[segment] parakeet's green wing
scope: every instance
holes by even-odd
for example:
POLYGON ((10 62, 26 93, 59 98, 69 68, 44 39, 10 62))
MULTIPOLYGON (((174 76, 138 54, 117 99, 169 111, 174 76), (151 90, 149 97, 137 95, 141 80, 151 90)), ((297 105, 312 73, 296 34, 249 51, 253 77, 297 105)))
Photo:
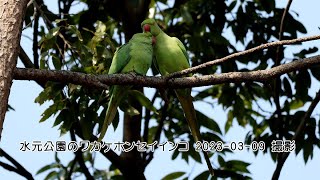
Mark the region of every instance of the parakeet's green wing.
POLYGON ((108 74, 111 74, 120 73, 125 66, 127 65, 131 58, 130 53, 129 54, 131 45, 130 43, 120 46, 116 51, 115 54, 108 72, 108 74))
MULTIPOLYGON (((152 62, 152 38, 151 34, 138 33, 134 35, 128 43, 123 45, 118 48, 114 55, 108 74, 122 73, 126 73, 133 72, 143 75, 145 75, 150 67, 152 62)), ((132 86, 111 85, 109 94, 111 95, 108 105, 108 110, 107 108, 105 119, 103 123, 98 141, 101 141, 106 133, 108 127, 112 122, 117 112, 117 108, 124 97, 127 93, 127 91, 131 89, 132 86)))
MULTIPOLYGON (((178 38, 169 36, 162 31, 158 26, 153 19, 148 19, 142 22, 142 26, 144 30, 149 29, 153 36, 156 36, 157 40, 154 50, 154 53, 157 58, 154 61, 162 76, 175 72, 183 70, 190 67, 190 64, 186 49, 182 42, 178 38), (151 27, 144 28, 147 23, 151 27)), ((179 100, 185 114, 186 119, 189 125, 192 135, 196 141, 201 141, 201 136, 197 122, 196 112, 193 105, 193 99, 191 95, 191 91, 190 87, 185 89, 175 89, 176 95, 179 100)), ((213 176, 213 170, 208 154, 204 151, 203 153, 210 172, 213 176)))
MULTIPOLYGON (((188 56, 186 49, 182 42, 177 38, 176 37, 172 37, 176 42, 179 47, 183 53, 187 60, 189 59, 188 56)), ((188 60, 188 63, 190 67, 190 64, 188 60)))

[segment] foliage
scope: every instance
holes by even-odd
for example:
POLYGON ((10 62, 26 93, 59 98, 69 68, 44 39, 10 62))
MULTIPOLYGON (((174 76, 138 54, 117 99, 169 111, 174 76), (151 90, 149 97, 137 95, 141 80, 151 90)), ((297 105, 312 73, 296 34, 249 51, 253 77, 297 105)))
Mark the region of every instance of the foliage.
MULTIPOLYGON (((275 1, 247 0, 212 1, 200 0, 181 0, 177 1, 155 0, 142 2, 138 1, 78 1, 87 8, 76 13, 69 13, 73 0, 58 1, 61 5, 59 10, 60 14, 55 14, 49 11, 44 3, 42 10, 52 27, 48 31, 46 25, 40 25, 39 30, 40 39, 38 43, 40 55, 40 69, 68 70, 93 74, 102 74, 107 73, 116 47, 130 39, 131 35, 140 31, 140 23, 146 16, 149 9, 154 10, 156 19, 158 23, 168 35, 178 37, 186 46, 193 66, 194 66, 278 39, 279 26, 284 9, 275 7, 275 1)), ((195 95, 194 100, 214 99, 225 110, 227 121, 223 131, 214 119, 198 111, 197 115, 200 125, 204 127, 203 136, 206 141, 220 141, 224 143, 223 136, 232 129, 232 124, 236 121, 239 125, 251 128, 246 137, 245 142, 264 141, 266 145, 265 153, 270 151, 271 141, 277 139, 291 139, 299 123, 305 112, 306 106, 312 99, 309 94, 312 76, 320 81, 320 66, 311 69, 297 71, 281 77, 280 95, 280 99, 284 100, 281 107, 281 116, 260 105, 269 103, 274 108, 274 92, 276 87, 273 81, 262 83, 252 82, 215 85, 203 89, 195 95)), ((34 102, 42 104, 46 101, 51 101, 52 105, 44 111, 40 123, 52 116, 55 117, 54 126, 60 126, 61 135, 68 133, 72 127, 81 127, 81 138, 91 140, 103 121, 108 99, 104 90, 91 88, 70 84, 55 83, 49 82, 34 102)), ((146 109, 142 117, 142 122, 149 121, 152 125, 148 130, 147 136, 143 136, 143 141, 150 142, 157 139, 157 127, 163 125, 162 131, 166 139, 178 141, 187 139, 194 143, 181 109, 173 93, 168 91, 170 103, 166 109, 158 90, 154 95, 153 100, 149 101, 139 91, 131 92, 146 109), (154 107, 158 107, 159 114, 154 111, 154 107)), ((264 69, 275 65, 276 49, 272 48, 267 50, 254 53, 210 68, 202 69, 198 74, 211 74, 223 72, 246 71, 264 69)), ((305 162, 313 156, 314 147, 320 147, 319 137, 316 133, 319 129, 319 118, 310 117, 302 134, 296 142, 296 154, 303 150, 305 162)), ((250 179, 250 173, 247 168, 249 164, 245 162, 234 160, 226 161, 225 159, 232 151, 225 149, 220 152, 214 152, 211 159, 218 157, 220 177, 236 179, 240 176, 246 179, 250 179)), ((306 33, 305 27, 297 19, 297 15, 288 12, 284 28, 284 39, 292 39, 297 37, 298 33, 306 33)), ((66 167, 57 161, 40 169, 38 173, 50 171, 46 179, 66 176, 72 162, 66 167)), ((173 151, 172 159, 181 158, 188 162, 190 158, 201 163, 200 155, 191 147, 190 151, 186 152, 173 151)), ((301 51, 292 55, 297 59, 302 58, 318 51, 315 46, 304 50, 301 46, 301 51)), ((99 177, 119 178, 119 173, 108 173, 95 169, 94 176, 99 177)), ((162 179, 171 179, 186 176, 188 172, 173 172, 162 179)), ((27 24, 31 22, 34 7, 30 6, 25 19, 27 24)), ((289 61, 284 56, 285 47, 282 47, 279 56, 282 63, 289 61)), ((210 174, 206 171, 196 176, 200 179, 207 178, 210 174)), ((72 171, 76 174, 82 172, 76 165, 72 171)), ((115 120, 113 124, 116 128, 119 121, 115 120)), ((276 157, 276 153, 270 153, 272 157, 276 157)), ((153 75, 158 74, 153 68, 153 75)))

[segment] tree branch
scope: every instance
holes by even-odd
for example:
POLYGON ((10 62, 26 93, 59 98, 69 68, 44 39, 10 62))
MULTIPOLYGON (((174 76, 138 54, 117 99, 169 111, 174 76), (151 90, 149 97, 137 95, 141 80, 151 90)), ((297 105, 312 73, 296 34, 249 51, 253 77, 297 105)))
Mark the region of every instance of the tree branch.
POLYGON ((293 44, 314 40, 320 39, 320 35, 315 35, 317 36, 314 36, 299 38, 291 40, 287 40, 272 42, 264 44, 244 51, 232 54, 228 56, 201 64, 197 66, 186 69, 178 72, 172 73, 167 76, 167 78, 171 78, 180 76, 188 74, 193 73, 201 69, 202 69, 215 65, 220 64, 229 60, 235 59, 237 57, 243 56, 254 52, 260 50, 272 47, 276 47, 276 46, 293 44))
POLYGON ((20 171, 16 168, 6 163, 0 161, 0 167, 2 167, 7 170, 10 171, 14 172, 24 177, 26 176, 23 174, 24 173, 20 171))
POLYGON ((320 55, 298 60, 285 64, 265 70, 260 70, 248 72, 233 72, 209 75, 188 77, 169 79, 169 80, 164 77, 157 77, 141 76, 130 73, 130 74, 95 75, 81 73, 77 72, 49 70, 30 69, 16 68, 14 72, 14 79, 19 80, 55 81, 65 83, 70 83, 92 87, 101 88, 105 89, 109 85, 132 85, 159 88, 167 87, 168 88, 178 88, 195 87, 226 83, 235 83, 251 81, 256 81, 263 82, 281 75, 287 73, 305 68, 309 68, 320 63, 320 55))
MULTIPOLYGON (((22 62, 26 68, 34 68, 39 69, 35 67, 37 66, 35 65, 34 65, 24 50, 21 46, 20 44, 20 50, 19 57, 22 62)), ((46 83, 44 82, 46 81, 36 81, 38 85, 39 84, 42 88, 44 88, 46 83)))
MULTIPOLYGON (((296 140, 301 134, 304 127, 305 127, 306 121, 310 118, 312 113, 319 102, 320 100, 320 90, 319 90, 316 95, 314 99, 306 112, 301 120, 299 125, 296 130, 294 136, 293 135, 292 140, 296 140)), ((280 174, 283 166, 290 153, 291 152, 286 152, 278 155, 278 156, 282 157, 278 159, 278 162, 272 178, 274 180, 280 179, 279 178, 280 174)))
POLYGON ((26 68, 35 68, 34 64, 32 62, 24 50, 21 46, 20 44, 20 48, 19 57, 22 62, 26 68))
POLYGON ((27 179, 33 179, 32 174, 25 169, 24 167, 8 154, 1 148, 0 149, 0 155, 4 157, 16 167, 14 167, 5 163, 0 162, 0 166, 1 166, 6 169, 10 171, 16 172, 18 174, 26 178, 27 179))
POLYGON ((14 72, 14 76, 15 76, 17 80, 26 80, 45 81, 43 82, 50 81, 55 81, 63 83, 70 83, 82 85, 90 87, 94 87, 99 88, 106 89, 109 87, 108 86, 100 82, 95 75, 81 73, 61 70, 57 71, 53 70, 45 70, 25 68, 16 68, 14 72))

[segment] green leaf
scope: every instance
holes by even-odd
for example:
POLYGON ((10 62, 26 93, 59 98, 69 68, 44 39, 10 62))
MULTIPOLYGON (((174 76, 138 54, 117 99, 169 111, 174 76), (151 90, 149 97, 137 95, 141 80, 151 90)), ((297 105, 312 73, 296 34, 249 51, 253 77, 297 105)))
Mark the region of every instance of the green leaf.
POLYGON ((57 168, 60 166, 56 163, 52 163, 50 164, 45 166, 40 169, 36 172, 36 176, 37 175, 46 171, 50 169, 57 168))
POLYGON ((229 129, 232 125, 233 120, 234 116, 233 114, 233 110, 229 110, 227 117, 227 120, 225 126, 225 133, 227 133, 229 129))
POLYGON ((89 106, 89 107, 85 109, 84 116, 84 117, 80 119, 80 123, 82 131, 84 138, 84 139, 89 140, 91 138, 94 125, 94 123, 97 119, 98 117, 97 112, 95 112, 92 106, 89 106))
POLYGON ((39 122, 43 122, 53 115, 56 114, 56 113, 64 108, 64 103, 60 101, 61 102, 56 102, 50 106, 42 113, 42 117, 39 122))
POLYGON ((141 92, 136 90, 130 90, 128 93, 131 97, 137 100, 141 105, 154 112, 157 114, 158 114, 157 110, 153 105, 151 101, 141 92))
POLYGON ((119 117, 119 113, 116 113, 116 115, 113 121, 112 122, 113 128, 116 129, 117 129, 119 122, 120 118, 119 117))
POLYGON ((68 27, 71 31, 72 32, 76 34, 80 42, 84 41, 83 40, 83 39, 80 32, 76 26, 74 25, 69 25, 68 27))
POLYGON ((41 53, 40 64, 40 69, 47 69, 46 61, 46 57, 48 54, 48 52, 43 52, 45 53, 41 53))
POLYGON ((226 165, 225 161, 222 156, 218 155, 218 160, 219 164, 221 167, 225 167, 225 163, 226 165))
POLYGON ((260 1, 261 5, 267 13, 271 13, 272 11, 273 9, 274 11, 275 5, 275 1, 271 0, 271 1, 260 0, 259 3, 260 1))
POLYGON ((48 100, 48 91, 47 93, 49 87, 46 88, 41 92, 40 93, 38 96, 39 97, 36 97, 34 102, 37 103, 39 103, 41 105, 46 101, 48 100))
POLYGON ((198 120, 200 124, 209 129, 220 134, 222 134, 222 133, 219 126, 216 122, 217 121, 215 121, 202 113, 200 111, 196 111, 196 115, 198 120))
POLYGON ((60 27, 57 27, 50 29, 48 33, 43 37, 42 38, 38 43, 39 45, 40 43, 40 45, 46 41, 47 41, 57 36, 60 30, 60 27))
POLYGON ((133 116, 141 114, 140 113, 139 111, 127 103, 125 102, 121 102, 121 105, 120 103, 119 107, 125 114, 126 112, 129 116, 133 116))
POLYGON ((237 2, 238 1, 234 0, 227 8, 227 9, 230 13, 234 8, 236 6, 237 2))
POLYGON ((294 56, 300 58, 306 58, 307 55, 315 53, 319 50, 318 49, 317 47, 313 47, 313 48, 304 49, 302 50, 298 53, 294 53, 294 56))
POLYGON ((51 172, 46 176, 44 180, 46 180, 57 179, 58 173, 57 171, 53 171, 51 172))
POLYGON ((306 142, 304 147, 303 148, 303 155, 305 163, 307 163, 310 156, 312 156, 313 152, 313 146, 312 142, 306 142))
POLYGON ((315 67, 311 68, 310 69, 314 77, 319 81, 320 81, 320 66, 313 66, 315 67))
POLYGON ((57 19, 53 21, 58 24, 59 23, 65 21, 67 21, 67 19, 57 19))
POLYGON ((200 163, 201 163, 201 157, 199 152, 195 151, 195 149, 194 148, 190 148, 189 151, 189 155, 196 161, 200 163))
POLYGON ((187 6, 182 6, 181 13, 183 20, 189 25, 193 24, 193 19, 189 11, 187 6))
POLYGON ((173 153, 171 159, 174 160, 176 159, 180 152, 176 149, 173 153))
POLYGON ((62 62, 60 58, 54 53, 50 53, 50 56, 52 56, 52 62, 56 70, 61 70, 62 64, 62 62))
POLYGON ((283 80, 283 84, 285 93, 289 96, 287 97, 292 97, 292 89, 289 81, 287 77, 286 76, 283 80))
POLYGON ((60 27, 56 27, 54 28, 49 30, 48 36, 51 37, 51 34, 53 36, 57 36, 60 30, 60 27))
POLYGON ((171 173, 162 178, 162 180, 171 180, 176 179, 184 175, 186 173, 184 172, 174 172, 172 173, 171 173))
POLYGON ((201 180, 208 179, 208 178, 210 175, 209 171, 205 171, 203 172, 194 178, 194 180, 201 180))
POLYGON ((231 161, 227 161, 225 166, 227 167, 231 167, 234 170, 240 172, 250 173, 248 169, 246 168, 251 164, 242 161, 236 160, 229 160, 231 161))
POLYGON ((195 101, 202 100, 207 97, 210 96, 213 98, 218 98, 219 94, 219 91, 220 87, 218 86, 213 86, 213 87, 206 89, 200 92, 195 96, 194 95, 194 99, 195 101))
POLYGON ((292 100, 289 104, 291 110, 294 110, 304 106, 304 102, 302 100, 298 100, 294 99, 296 100, 292 100))
POLYGON ((63 122, 64 118, 65 120, 66 118, 69 114, 69 112, 67 108, 63 109, 62 109, 56 118, 54 123, 53 126, 54 127, 58 125, 62 122, 63 122))
POLYGON ((60 132, 60 136, 61 136, 68 132, 71 128, 73 124, 78 116, 75 111, 74 108, 75 104, 74 103, 70 105, 70 108, 68 105, 67 112, 68 112, 64 118, 63 120, 63 124, 59 127, 60 132))
POLYGON ((295 96, 299 99, 303 100, 304 101, 308 100, 308 88, 310 88, 311 84, 311 80, 309 72, 306 70, 300 70, 297 75, 296 78, 296 82, 295 87, 296 91, 295 96))

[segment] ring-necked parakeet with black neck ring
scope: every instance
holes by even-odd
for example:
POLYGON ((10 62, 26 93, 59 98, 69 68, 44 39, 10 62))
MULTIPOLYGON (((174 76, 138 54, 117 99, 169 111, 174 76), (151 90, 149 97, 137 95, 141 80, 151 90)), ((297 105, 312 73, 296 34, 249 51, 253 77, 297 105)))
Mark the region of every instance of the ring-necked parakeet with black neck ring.
MULTIPOLYGON (((169 36, 161 30, 157 24, 154 19, 145 19, 141 24, 144 32, 147 33, 151 32, 151 33, 156 39, 156 44, 153 46, 154 60, 155 65, 163 76, 168 74, 186 69, 190 67, 186 50, 182 42, 178 38, 169 36)), ((180 101, 182 107, 193 137, 195 141, 201 141, 201 136, 199 128, 197 121, 196 114, 193 104, 193 99, 191 95, 191 88, 187 88, 185 89, 175 89, 175 92, 179 101, 180 101)), ((208 167, 211 174, 213 175, 213 170, 207 153, 203 151, 204 156, 208 167)))
MULTIPOLYGON (((146 74, 152 63, 153 53, 153 47, 152 47, 155 42, 155 38, 153 37, 151 33, 136 33, 129 41, 129 42, 119 47, 116 51, 113 58, 108 74, 123 73, 135 73, 141 75, 146 75, 146 74)), ((109 101, 105 119, 102 126, 100 135, 97 141, 101 141, 106 133, 108 127, 111 123, 116 115, 118 106, 123 98, 131 88, 133 86, 127 86, 115 85, 110 87, 109 92, 111 96, 109 101)))

